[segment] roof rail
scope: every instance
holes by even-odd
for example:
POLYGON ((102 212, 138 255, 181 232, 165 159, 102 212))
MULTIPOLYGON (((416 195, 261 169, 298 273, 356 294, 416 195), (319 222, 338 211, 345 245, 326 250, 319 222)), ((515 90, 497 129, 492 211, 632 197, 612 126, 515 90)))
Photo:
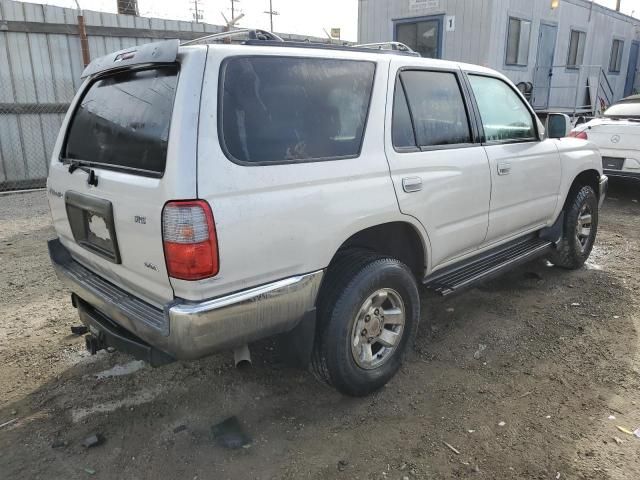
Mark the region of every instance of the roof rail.
POLYGON ((245 45, 274 46, 283 47, 336 50, 375 53, 403 55, 420 56, 419 54, 400 42, 389 42, 359 45, 355 45, 328 43, 320 43, 307 40, 306 41, 286 40, 271 32, 258 29, 241 28, 239 29, 211 34, 181 43, 181 46, 199 44, 204 44, 222 41, 226 43, 236 42, 245 45), (234 40, 234 37, 241 37, 234 40))
POLYGON ((234 37, 243 35, 247 35, 250 40, 259 40, 264 41, 268 40, 273 41, 284 42, 284 39, 274 33, 259 29, 253 29, 243 28, 229 31, 216 33, 200 37, 187 41, 181 43, 181 46, 202 43, 214 42, 227 39, 230 40, 234 37))
POLYGON ((401 42, 390 41, 388 42, 380 42, 374 43, 360 44, 354 45, 354 47, 361 48, 367 48, 381 50, 385 50, 398 51, 415 56, 420 56, 420 54, 401 42))

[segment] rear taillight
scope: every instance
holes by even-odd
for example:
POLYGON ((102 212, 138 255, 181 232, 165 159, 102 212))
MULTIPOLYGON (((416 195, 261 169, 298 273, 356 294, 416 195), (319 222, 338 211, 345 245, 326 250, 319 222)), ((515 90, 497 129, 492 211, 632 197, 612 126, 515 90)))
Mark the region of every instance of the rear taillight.
POLYGON ((198 280, 216 275, 219 270, 218 247, 213 215, 209 204, 201 199, 192 201, 170 201, 164 207, 162 217, 162 226, 164 249, 167 269, 170 277, 187 280, 198 280))
POLYGON ((572 130, 569 134, 568 136, 585 140, 588 140, 588 137, 586 131, 580 131, 572 130))

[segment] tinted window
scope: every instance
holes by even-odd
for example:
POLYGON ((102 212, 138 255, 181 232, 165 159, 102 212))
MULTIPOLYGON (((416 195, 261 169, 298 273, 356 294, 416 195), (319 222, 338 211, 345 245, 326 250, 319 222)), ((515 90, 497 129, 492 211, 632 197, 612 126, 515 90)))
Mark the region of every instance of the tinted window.
POLYGON ((531 26, 531 22, 526 20, 510 17, 508 25, 508 30, 506 56, 506 65, 516 65, 525 66, 528 62, 529 49, 531 26))
POLYGON ((486 141, 507 141, 535 139, 536 135, 531 113, 517 94, 503 81, 495 78, 473 75, 469 75, 470 80, 480 113, 486 141))
POLYGON ((250 163, 273 163, 358 156, 360 150, 373 82, 375 66, 370 62, 324 59, 264 57, 237 57, 227 60, 223 67, 221 119, 221 141, 233 160, 250 163))
POLYGON ((401 22, 396 25, 396 40, 408 46, 415 51, 421 54, 422 57, 431 58, 439 58, 439 45, 441 33, 440 20, 428 20, 417 22, 401 22))
POLYGON ((83 97, 74 115, 68 134, 65 152, 66 159, 73 159, 122 168, 143 173, 162 174, 165 167, 169 129, 177 81, 177 70, 168 68, 122 73, 106 77, 93 83, 83 97))
POLYGON ((400 76, 406 92, 409 106, 414 124, 418 146, 431 146, 466 143, 471 142, 471 138, 468 119, 460 88, 455 75, 447 72, 411 71, 403 71, 400 76))
POLYGON ((570 39, 567 63, 567 67, 572 68, 576 68, 581 65, 582 65, 584 54, 586 37, 586 33, 576 30, 572 30, 570 35, 570 39))
POLYGON ((617 40, 613 40, 612 48, 609 67, 609 71, 613 73, 619 73, 621 70, 622 61, 624 46, 624 42, 621 40, 615 39, 617 40))
POLYGON ((407 147, 416 147, 416 142, 410 115, 402 83, 398 79, 395 86, 392 125, 392 138, 393 146, 398 148, 407 147))

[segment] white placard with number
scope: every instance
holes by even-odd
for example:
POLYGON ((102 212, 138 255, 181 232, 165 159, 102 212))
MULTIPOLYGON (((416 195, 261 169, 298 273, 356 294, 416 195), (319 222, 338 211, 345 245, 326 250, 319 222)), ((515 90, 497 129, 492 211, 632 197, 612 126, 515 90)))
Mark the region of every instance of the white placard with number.
POLYGON ((445 19, 445 27, 447 32, 451 32, 455 31, 455 16, 446 16, 445 19))

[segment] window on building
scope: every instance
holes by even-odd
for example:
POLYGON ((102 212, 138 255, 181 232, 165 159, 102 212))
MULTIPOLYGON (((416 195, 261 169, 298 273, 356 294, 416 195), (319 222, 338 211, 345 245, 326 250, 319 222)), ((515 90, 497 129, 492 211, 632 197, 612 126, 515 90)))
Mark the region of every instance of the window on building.
POLYGON ((440 58, 440 53, 439 48, 441 32, 441 24, 439 19, 431 19, 427 20, 414 22, 402 22, 396 24, 396 40, 406 45, 422 55, 422 57, 431 58, 440 58))
POLYGON ((615 73, 619 73, 621 70, 623 51, 624 47, 624 43, 622 40, 614 39, 613 41, 610 60, 609 67, 609 72, 615 73))
POLYGON ((570 37, 567 65, 568 68, 577 68, 582 65, 584 56, 585 45, 586 39, 586 33, 581 31, 576 30, 572 30, 570 37))
POLYGON ((415 71, 403 71, 396 83, 392 131, 393 142, 395 147, 428 147, 472 143, 468 118, 461 91, 455 74, 447 72, 415 71), (406 90, 406 99, 403 97, 406 90))
POLYGON ((222 100, 220 122, 220 136, 229 158, 244 164, 261 164, 347 158, 358 156, 360 152, 375 73, 374 62, 331 59, 258 56, 254 57, 230 57, 222 66, 222 100))
POLYGON ((511 65, 526 66, 528 63, 531 27, 531 21, 510 17, 508 25, 508 30, 506 56, 506 64, 511 65))
POLYGON ((479 109, 486 142, 508 142, 536 140, 536 133, 531 113, 519 96, 506 83, 499 79, 490 77, 475 75, 470 75, 469 77, 474 95, 479 109))

